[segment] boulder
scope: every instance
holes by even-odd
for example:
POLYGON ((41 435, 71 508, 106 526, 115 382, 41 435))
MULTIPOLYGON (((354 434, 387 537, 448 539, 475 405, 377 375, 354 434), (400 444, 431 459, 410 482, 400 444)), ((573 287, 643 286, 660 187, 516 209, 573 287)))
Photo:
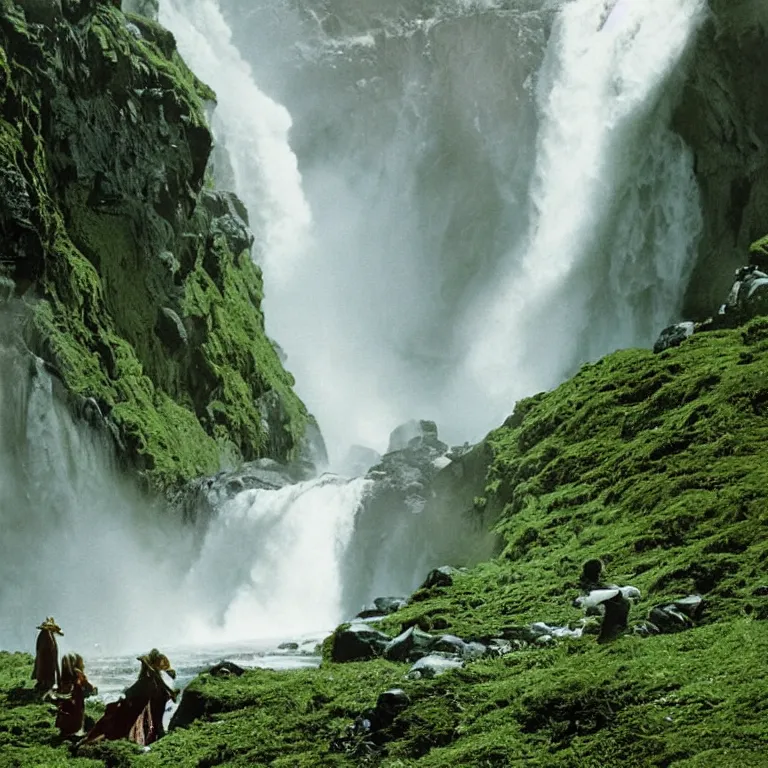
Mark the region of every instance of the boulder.
POLYGON ((337 630, 333 637, 331 652, 331 660, 338 663, 371 659, 382 655, 390 642, 391 638, 385 634, 372 628, 368 624, 356 623, 337 630))
POLYGON ((215 677, 225 677, 234 676, 239 677, 245 673, 245 669, 234 663, 233 662, 224 660, 218 663, 209 669, 208 674, 209 674, 215 677))
POLYGON ((373 603, 376 609, 386 615, 391 614, 406 606, 407 604, 407 599, 403 597, 379 597, 374 599, 373 603))
POLYGON ((387 453, 405 450, 412 444, 412 441, 420 439, 432 442, 437 441, 438 435, 438 430, 436 425, 433 421, 416 420, 412 420, 395 428, 390 435, 387 453))
POLYGON ((278 645, 277 649, 283 651, 299 651, 299 644, 295 642, 285 642, 278 645))
POLYGON ((435 637, 413 626, 389 642, 384 650, 384 656, 391 661, 414 661, 428 654, 432 648, 435 637))
POLYGON ((653 350, 654 353, 659 353, 667 349, 678 346, 687 338, 691 336, 695 330, 695 326, 693 322, 681 322, 669 326, 663 329, 654 345, 653 350))
POLYGON ((463 666, 463 661, 459 658, 451 655, 434 653, 420 659, 412 666, 407 674, 408 679, 432 678, 454 669, 457 669, 463 666))
POLYGON ((448 587, 452 585, 455 577, 461 572, 459 569, 445 565, 434 569, 430 571, 420 588, 423 589, 430 589, 436 587, 448 587))
POLYGON ((662 633, 673 633, 691 628, 700 618, 705 606, 703 599, 697 595, 692 595, 680 600, 655 606, 651 609, 648 615, 648 621, 652 624, 662 633))

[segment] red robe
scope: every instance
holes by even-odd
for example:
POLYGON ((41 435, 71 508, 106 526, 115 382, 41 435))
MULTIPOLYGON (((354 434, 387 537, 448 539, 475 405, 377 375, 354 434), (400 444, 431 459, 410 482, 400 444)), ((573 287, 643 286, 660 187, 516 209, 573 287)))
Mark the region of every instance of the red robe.
POLYGON ((126 738, 142 746, 150 745, 164 734, 162 718, 166 703, 173 697, 172 692, 166 687, 157 673, 143 674, 125 693, 123 698, 107 705, 104 716, 92 727, 85 740, 86 744, 100 739, 113 740, 126 738))
POLYGON ((77 669, 75 682, 71 686, 71 691, 57 694, 55 699, 58 710, 56 718, 55 725, 59 730, 61 735, 65 737, 77 734, 83 730, 85 714, 85 698, 94 690, 84 673, 77 669))
POLYGON ((41 630, 36 641, 36 656, 32 676, 37 682, 35 688, 41 691, 50 691, 55 685, 59 683, 60 677, 57 642, 54 633, 49 630, 41 630))

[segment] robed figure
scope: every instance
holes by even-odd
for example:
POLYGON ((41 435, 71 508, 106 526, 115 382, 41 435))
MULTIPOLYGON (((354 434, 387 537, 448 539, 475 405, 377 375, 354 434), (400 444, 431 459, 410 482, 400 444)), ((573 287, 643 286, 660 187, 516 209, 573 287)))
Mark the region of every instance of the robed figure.
POLYGON ((89 682, 85 674, 82 656, 73 653, 62 657, 59 688, 52 698, 56 705, 57 711, 55 725, 63 737, 83 735, 85 716, 85 698, 97 693, 97 689, 89 682))
POLYGON ((94 726, 84 740, 85 744, 103 739, 112 740, 126 738, 143 746, 149 745, 164 735, 163 716, 168 701, 176 699, 177 693, 173 683, 175 674, 167 657, 154 648, 151 652, 138 658, 142 666, 136 682, 125 691, 123 697, 117 701, 107 705, 104 715, 94 726))
POLYGON ((39 632, 36 642, 36 654, 32 676, 36 681, 35 689, 46 694, 59 682, 60 675, 56 635, 63 636, 63 632, 52 617, 48 617, 38 628, 39 632))

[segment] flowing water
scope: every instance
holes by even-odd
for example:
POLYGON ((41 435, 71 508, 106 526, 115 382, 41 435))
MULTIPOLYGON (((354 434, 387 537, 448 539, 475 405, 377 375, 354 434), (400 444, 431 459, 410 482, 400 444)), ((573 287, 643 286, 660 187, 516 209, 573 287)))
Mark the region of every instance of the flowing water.
MULTIPOLYGON (((285 348, 300 394, 318 418, 336 462, 353 442, 383 450, 390 429, 413 416, 437 420, 445 440, 475 440, 511 412, 515 399, 558 384, 583 362, 620 347, 648 344, 680 307, 702 227, 690 152, 670 128, 670 115, 683 76, 686 50, 706 12, 706 0, 498 0, 161 0, 161 21, 171 28, 188 63, 219 95, 211 123, 217 140, 214 170, 220 183, 234 187, 248 207, 256 239, 254 257, 265 271, 267 331, 285 348)), ((344 606, 341 562, 355 542, 355 523, 368 482, 329 475, 278 490, 244 492, 222 506, 201 538, 137 494, 121 476, 106 439, 73 418, 39 360, 8 345, 0 348, 0 615, 15 617, 0 627, 0 647, 31 649, 36 623, 52 613, 66 631, 61 648, 84 653, 105 696, 111 697, 135 675, 134 657, 155 644, 169 653, 184 680, 224 654, 248 666, 314 665, 314 640, 359 606, 344 606), (317 633, 299 652, 276 652, 278 643, 317 633)), ((388 578, 369 563, 383 589, 388 578)))
POLYGON ((175 32, 182 54, 220 96, 213 131, 231 158, 235 185, 259 227, 289 228, 294 234, 290 248, 264 234, 254 255, 265 271, 267 329, 285 349, 301 395, 318 418, 333 454, 356 442, 382 450, 391 428, 414 416, 436 420, 448 441, 475 440, 506 418, 518 398, 556 385, 584 362, 620 347, 652 344, 658 332, 677 313, 691 271, 701 225, 691 154, 669 127, 688 45, 706 12, 706 0, 604 0, 473 2, 306 0, 300 2, 224 0, 163 0, 160 19, 175 32), (279 186, 272 181, 278 158, 284 169, 279 186))

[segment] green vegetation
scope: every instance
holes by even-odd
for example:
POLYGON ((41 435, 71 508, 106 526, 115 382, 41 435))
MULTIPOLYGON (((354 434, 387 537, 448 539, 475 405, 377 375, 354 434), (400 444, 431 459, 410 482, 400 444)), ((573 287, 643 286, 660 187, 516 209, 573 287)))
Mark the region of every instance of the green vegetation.
POLYGON ((126 17, 109 3, 97 3, 92 11, 69 9, 84 18, 65 24, 56 41, 38 25, 27 25, 22 9, 10 0, 0 0, 0 204, 5 269, 15 280, 30 307, 28 342, 57 369, 70 392, 93 399, 117 428, 120 444, 133 465, 159 490, 172 490, 189 478, 216 471, 221 464, 267 456, 286 461, 297 457, 309 418, 263 329, 261 273, 246 254, 249 243, 239 216, 245 212, 216 202, 215 193, 203 189, 211 141, 203 105, 216 96, 197 80, 179 57, 172 34, 151 21, 132 16, 138 35, 126 27, 126 17))
POLYGON ((709 607, 700 626, 680 634, 643 638, 629 634, 603 646, 590 636, 476 662, 432 680, 406 680, 407 665, 382 661, 322 665, 320 669, 291 672, 252 671, 240 678, 199 677, 186 692, 201 714, 189 727, 173 731, 145 755, 128 754, 126 766, 379 766, 383 768, 463 766, 677 766, 768 766, 768 729, 764 705, 768 681, 768 576, 765 571, 768 468, 768 318, 759 318, 738 330, 698 334, 661 356, 637 350, 621 351, 585 368, 555 391, 521 402, 505 425, 487 437, 494 454, 482 503, 502 508, 496 527, 504 542, 502 555, 455 578, 453 586, 417 592, 410 604, 382 623, 392 633, 412 624, 473 638, 493 636, 504 628, 533 621, 569 622, 582 615, 571 605, 582 561, 596 556, 605 560, 611 580, 640 587, 644 596, 629 618, 639 621, 654 604, 695 591, 703 593, 709 607), (336 751, 331 746, 358 714, 375 705, 378 694, 390 687, 404 687, 412 703, 392 724, 383 753, 369 756, 336 751))

